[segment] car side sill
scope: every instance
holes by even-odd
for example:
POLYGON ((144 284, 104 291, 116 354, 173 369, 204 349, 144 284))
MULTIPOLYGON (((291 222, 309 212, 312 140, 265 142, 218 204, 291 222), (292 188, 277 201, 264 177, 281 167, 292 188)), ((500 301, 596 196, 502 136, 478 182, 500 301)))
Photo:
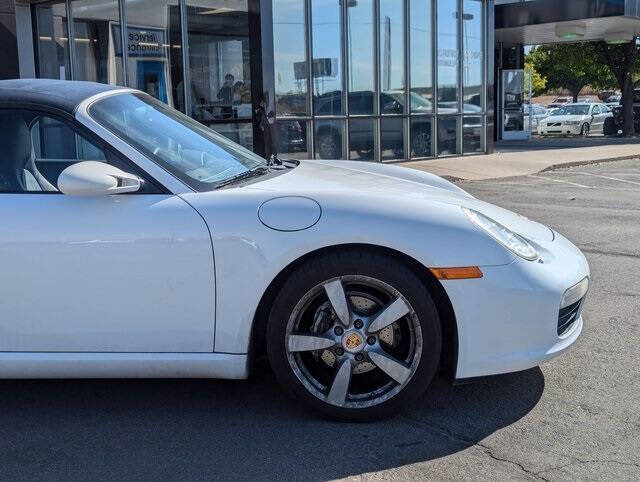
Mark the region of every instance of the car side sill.
POLYGON ((1 352, 0 357, 0 378, 11 379, 62 378, 201 378, 246 379, 248 375, 248 354, 207 353, 69 353, 1 352))

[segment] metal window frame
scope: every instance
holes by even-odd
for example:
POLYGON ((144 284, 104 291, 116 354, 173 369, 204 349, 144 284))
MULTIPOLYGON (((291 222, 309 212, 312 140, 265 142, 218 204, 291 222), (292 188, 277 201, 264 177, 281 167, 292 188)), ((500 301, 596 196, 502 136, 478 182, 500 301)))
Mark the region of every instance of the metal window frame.
POLYGON ((381 15, 380 0, 373 0, 373 61, 374 89, 372 114, 351 114, 349 106, 349 87, 351 78, 349 53, 348 2, 340 2, 340 54, 342 62, 342 79, 343 113, 334 115, 316 115, 314 111, 313 68, 313 35, 312 0, 304 0, 305 50, 308 71, 307 82, 307 101, 308 116, 275 116, 279 121, 299 121, 307 123, 307 144, 310 158, 316 159, 316 125, 319 120, 341 120, 343 132, 342 141, 342 158, 350 159, 350 132, 351 120, 372 119, 374 126, 374 161, 388 163, 478 154, 464 152, 464 117, 480 117, 483 127, 481 136, 482 152, 487 152, 487 96, 489 51, 488 38, 488 0, 482 0, 482 35, 481 113, 464 113, 464 47, 463 28, 464 0, 456 0, 458 14, 456 24, 457 60, 456 72, 457 112, 452 114, 443 114, 438 112, 439 79, 438 48, 438 0, 427 0, 431 16, 431 51, 427 53, 430 59, 433 106, 431 113, 412 113, 410 105, 411 84, 411 2, 416 0, 402 0, 403 15, 404 67, 404 86, 405 108, 402 114, 382 114, 380 96, 382 91, 381 70, 381 15), (404 159, 382 160, 382 118, 402 118, 404 159), (431 151, 429 156, 411 157, 411 128, 413 118, 429 118, 431 122, 431 151), (456 154, 439 155, 438 135, 440 119, 447 120, 456 118, 456 154))

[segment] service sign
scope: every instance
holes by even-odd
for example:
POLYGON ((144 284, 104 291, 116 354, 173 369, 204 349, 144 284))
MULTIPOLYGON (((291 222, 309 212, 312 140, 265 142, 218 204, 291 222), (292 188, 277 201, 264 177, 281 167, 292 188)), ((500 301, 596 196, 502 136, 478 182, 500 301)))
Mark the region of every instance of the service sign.
MULTIPOLYGON (((166 33, 163 29, 128 26, 127 29, 127 52, 129 57, 165 57, 167 44, 166 37, 166 33)), ((120 25, 112 24, 113 35, 116 55, 121 57, 122 53, 120 35, 120 25)))

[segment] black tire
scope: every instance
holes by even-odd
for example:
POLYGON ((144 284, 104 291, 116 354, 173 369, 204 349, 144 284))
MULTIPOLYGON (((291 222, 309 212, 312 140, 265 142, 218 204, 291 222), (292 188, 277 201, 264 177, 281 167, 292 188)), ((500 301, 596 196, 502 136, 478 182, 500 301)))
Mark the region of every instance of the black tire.
POLYGON ((403 263, 378 253, 353 249, 346 249, 341 252, 334 252, 322 255, 303 264, 284 283, 272 306, 268 322, 266 337, 268 356, 278 382, 296 400, 302 401, 310 408, 330 418, 346 421, 369 421, 378 420, 398 413, 427 390, 437 370, 442 348, 441 325, 436 307, 426 286, 413 270, 403 263), (422 346, 420 357, 412 377, 402 385, 398 384, 400 391, 380 403, 371 406, 354 408, 333 405, 311 393, 298 378, 291 365, 286 344, 287 336, 287 324, 298 303, 315 287, 337 277, 350 275, 366 277, 382 281, 397 290, 411 306, 419 322, 422 346))
POLYGON ((588 136, 590 131, 590 127, 588 123, 584 123, 581 127, 580 135, 586 137, 588 136))

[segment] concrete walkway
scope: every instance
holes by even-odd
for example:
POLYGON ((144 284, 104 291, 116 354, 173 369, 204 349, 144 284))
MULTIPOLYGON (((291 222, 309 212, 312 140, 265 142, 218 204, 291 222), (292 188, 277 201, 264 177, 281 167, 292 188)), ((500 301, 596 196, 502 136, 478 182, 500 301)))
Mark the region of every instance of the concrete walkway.
POLYGON ((468 180, 481 180, 534 174, 554 167, 586 164, 640 157, 640 138, 612 138, 599 136, 584 138, 533 138, 529 141, 502 141, 497 144, 494 154, 471 156, 455 157, 400 163, 404 166, 433 173, 440 176, 468 180))

